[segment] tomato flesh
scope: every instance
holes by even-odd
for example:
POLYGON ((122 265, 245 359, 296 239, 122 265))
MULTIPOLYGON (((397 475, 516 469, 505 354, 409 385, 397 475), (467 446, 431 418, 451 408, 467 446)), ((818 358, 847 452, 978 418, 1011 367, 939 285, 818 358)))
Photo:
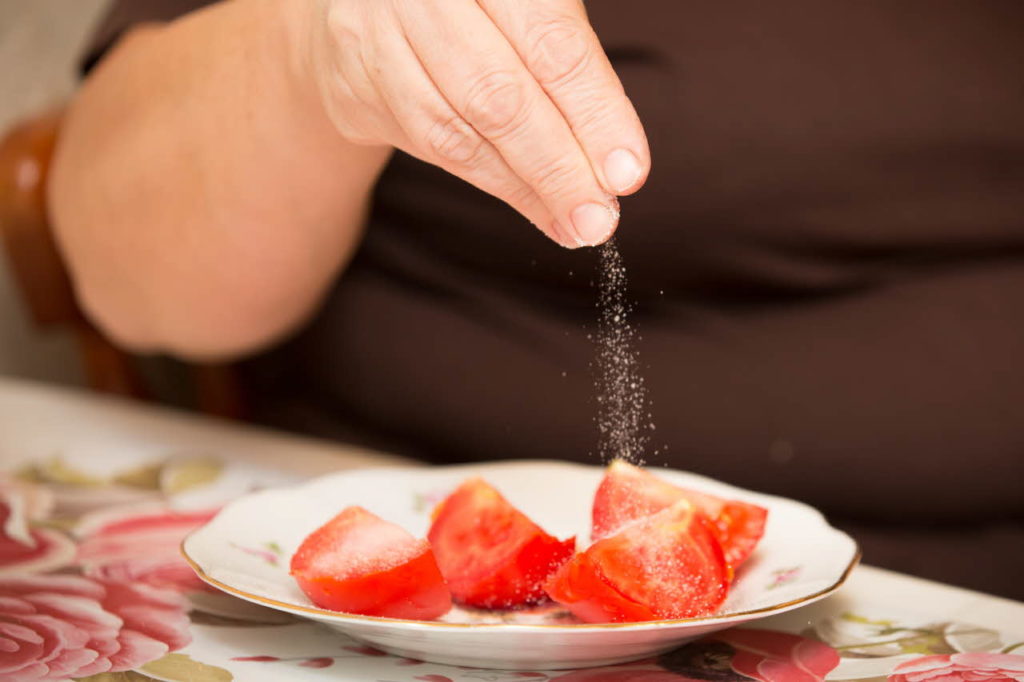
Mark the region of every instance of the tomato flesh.
POLYGON ((481 479, 473 478, 464 482, 436 508, 428 537, 453 597, 458 603, 481 608, 510 608, 533 603, 544 598, 543 582, 571 556, 575 546, 575 538, 560 541, 547 533, 507 501, 497 490, 481 479))
POLYGON ((429 620, 441 616, 451 608, 451 597, 427 540, 417 539, 400 527, 384 520, 360 507, 347 508, 307 537, 292 557, 290 571, 304 593, 319 607, 349 613, 402 619, 429 620))
POLYGON ((545 587, 549 596, 566 607, 581 620, 592 623, 640 621, 687 618, 711 614, 721 606, 727 596, 731 574, 720 545, 706 517, 690 502, 681 500, 669 507, 625 527, 617 533, 598 540, 584 552, 578 554, 550 578, 545 587))
POLYGON ((592 514, 592 538, 598 539, 614 532, 628 523, 661 510, 682 499, 690 501, 711 520, 729 565, 735 569, 752 553, 764 532, 767 515, 767 510, 759 506, 736 500, 727 500, 708 494, 675 486, 638 467, 617 459, 609 467, 595 495, 592 514))

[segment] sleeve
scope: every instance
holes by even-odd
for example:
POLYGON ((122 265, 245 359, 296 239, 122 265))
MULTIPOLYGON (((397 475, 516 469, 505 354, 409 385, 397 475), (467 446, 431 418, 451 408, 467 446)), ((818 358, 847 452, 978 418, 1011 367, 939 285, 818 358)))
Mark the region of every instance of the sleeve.
POLYGON ((164 22, 172 20, 199 8, 212 4, 216 0, 115 0, 97 27, 81 60, 81 72, 84 76, 99 62, 106 53, 128 29, 137 24, 155 22, 164 22))

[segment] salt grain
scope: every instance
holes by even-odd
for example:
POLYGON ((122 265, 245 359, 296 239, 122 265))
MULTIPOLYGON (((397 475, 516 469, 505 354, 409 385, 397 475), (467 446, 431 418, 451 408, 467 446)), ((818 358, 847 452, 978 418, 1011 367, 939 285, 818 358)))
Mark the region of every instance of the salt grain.
POLYGON ((596 383, 598 408, 599 454, 604 461, 621 458, 638 465, 643 464, 643 452, 648 440, 641 417, 647 410, 647 394, 635 346, 638 337, 628 318, 633 309, 626 297, 627 281, 625 266, 614 239, 600 247, 598 282, 599 325, 596 340, 596 383))

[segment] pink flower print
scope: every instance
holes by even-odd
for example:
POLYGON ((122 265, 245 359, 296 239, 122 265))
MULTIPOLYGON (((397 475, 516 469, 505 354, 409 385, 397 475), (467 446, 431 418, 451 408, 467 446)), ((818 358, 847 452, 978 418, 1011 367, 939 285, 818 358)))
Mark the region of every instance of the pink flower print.
POLYGON ((168 588, 181 592, 211 590, 195 574, 180 554, 180 544, 188 533, 212 519, 218 510, 191 511, 187 512, 150 508, 142 510, 118 510, 103 512, 87 516, 78 527, 77 533, 81 538, 77 559, 88 576, 100 579, 143 583, 151 586, 168 588))
POLYGON ((731 662, 732 669, 736 672, 762 682, 820 682, 840 663, 840 657, 832 647, 817 641, 787 633, 755 629, 732 629, 712 636, 714 640, 727 643, 736 650, 731 662))
POLYGON ((889 682, 1024 682, 1024 656, 1014 654, 982 653, 978 652, 927 656, 904 662, 896 666, 888 678, 889 682))
POLYGON ((747 682, 752 679, 762 682, 821 682, 839 663, 840 657, 834 649, 820 642, 791 634, 757 629, 731 629, 711 635, 659 656, 657 660, 662 667, 682 675, 684 679, 713 680, 717 682, 747 682))
POLYGON ((60 568, 70 563, 75 555, 74 543, 62 533, 46 529, 31 528, 28 522, 45 518, 52 507, 52 497, 44 488, 5 477, 0 477, 0 575, 8 575, 41 572, 60 568))
POLYGON ((129 585, 70 575, 39 575, 0 578, 0 679, 14 679, 26 682, 60 680, 133 669, 186 645, 190 640, 184 600, 176 593, 141 585, 129 585))

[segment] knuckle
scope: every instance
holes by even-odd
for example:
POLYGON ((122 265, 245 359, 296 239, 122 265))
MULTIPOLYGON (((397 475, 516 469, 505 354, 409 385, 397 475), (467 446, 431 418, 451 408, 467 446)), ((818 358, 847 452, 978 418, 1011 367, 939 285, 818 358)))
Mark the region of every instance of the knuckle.
POLYGON ((379 144, 380 136, 376 135, 372 135, 360 129, 349 127, 339 132, 343 138, 349 142, 356 145, 366 145, 379 144))
POLYGON ((370 48, 357 19, 351 16, 351 12, 340 11, 336 6, 330 9, 327 18, 330 44, 327 59, 337 73, 352 82, 353 86, 371 81, 371 70, 367 67, 375 62, 366 59, 366 52, 370 48))
POLYGON ((578 134, 585 135, 595 134, 599 131, 607 131, 611 129, 615 120, 612 116, 615 112, 610 110, 607 100, 595 97, 581 98, 577 109, 573 113, 572 124, 573 128, 578 134))
POLYGON ((527 118, 527 101, 524 84, 508 72, 494 71, 479 76, 469 88, 465 103, 466 118, 483 135, 491 138, 504 136, 518 129, 527 118))
POLYGON ((561 196, 581 185, 580 179, 575 167, 562 161, 554 161, 539 169, 533 176, 533 185, 537 190, 538 194, 549 196, 561 196))
POLYGON ((344 140, 357 145, 365 145, 380 144, 383 137, 378 129, 371 123, 361 118, 355 118, 339 113, 336 107, 328 110, 328 116, 337 132, 344 140))
POLYGON ((444 160, 462 165, 469 164, 479 156, 483 141, 464 120, 457 116, 452 116, 446 119, 437 120, 426 134, 426 142, 430 150, 437 156, 444 160))
POLYGON ((531 70, 542 85, 556 85, 571 80, 587 69, 592 60, 592 50, 584 32, 576 22, 567 17, 542 20, 533 26, 529 34, 527 58, 531 70))
POLYGON ((537 197, 533 190, 528 186, 520 182, 510 181, 509 185, 502 194, 503 199, 510 205, 517 208, 534 208, 538 201, 537 197))
POLYGON ((341 3, 336 3, 327 10, 326 21, 328 30, 337 48, 342 49, 349 48, 359 43, 360 32, 354 22, 352 12, 344 10, 341 3))

